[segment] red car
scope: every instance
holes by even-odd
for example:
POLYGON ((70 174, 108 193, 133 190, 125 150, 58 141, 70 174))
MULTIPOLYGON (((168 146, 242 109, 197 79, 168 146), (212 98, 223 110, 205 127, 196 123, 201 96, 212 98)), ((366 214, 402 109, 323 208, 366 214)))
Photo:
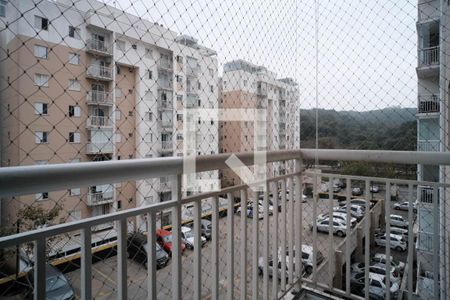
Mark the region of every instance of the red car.
MULTIPOLYGON (((157 241, 164 250, 170 255, 172 255, 172 232, 169 231, 164 229, 157 229, 156 232, 156 239, 157 241)), ((184 251, 186 247, 185 243, 181 241, 181 252, 185 252, 184 251)))

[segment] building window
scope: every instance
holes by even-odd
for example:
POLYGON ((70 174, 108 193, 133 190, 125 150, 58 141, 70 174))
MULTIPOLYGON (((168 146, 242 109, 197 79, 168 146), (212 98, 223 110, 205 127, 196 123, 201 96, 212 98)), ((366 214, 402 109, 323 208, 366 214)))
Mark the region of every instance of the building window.
POLYGON ((35 143, 37 144, 48 143, 48 132, 42 132, 38 131, 36 132, 35 133, 35 143))
POLYGON ((74 79, 69 79, 69 83, 68 90, 73 91, 80 91, 81 89, 80 82, 78 80, 74 79))
POLYGON ((176 75, 176 82, 182 82, 183 81, 183 77, 179 75, 176 75))
POLYGON ((153 56, 152 49, 148 48, 145 48, 145 56, 148 58, 152 58, 153 56))
POLYGON ((49 77, 49 75, 41 74, 37 73, 36 75, 35 73, 34 79, 35 85, 39 86, 43 86, 48 87, 49 77))
POLYGON ((124 52, 125 52, 125 41, 119 40, 117 40, 116 43, 116 48, 121 51, 124 52))
POLYGON ((182 102, 183 100, 183 95, 177 95, 177 101, 178 101, 182 102))
POLYGON ((69 63, 75 65, 79 65, 80 63, 80 55, 75 53, 69 53, 69 63))
POLYGON ((69 143, 76 143, 76 144, 80 143, 80 133, 78 132, 69 132, 69 143))
POLYGON ((69 106, 69 117, 80 117, 81 115, 81 110, 79 106, 69 106))
POLYGON ((35 57, 40 58, 47 59, 48 57, 48 48, 44 46, 38 45, 34 45, 34 53, 35 57))
POLYGON ((202 83, 198 82, 198 90, 202 89, 201 88, 201 84, 202 83))
POLYGON ((212 85, 210 85, 210 91, 213 92, 214 92, 214 86, 212 85))
POLYGON ((81 194, 81 189, 79 188, 74 188, 69 190, 70 196, 80 196, 81 194))
POLYGON ((176 55, 176 61, 181 64, 183 63, 183 57, 178 55, 177 57, 176 55))
POLYGON ((176 137, 178 141, 179 140, 183 140, 183 135, 180 133, 178 133, 176 137))
POLYGON ((80 40, 81 38, 80 33, 80 29, 72 26, 69 26, 69 37, 80 40))
POLYGON ((36 196, 36 200, 40 201, 45 200, 49 198, 48 192, 45 192, 41 193, 37 193, 36 196))
POLYGON ((46 103, 42 103, 38 102, 36 103, 35 104, 35 114, 40 115, 47 115, 48 113, 48 104, 46 103))
POLYGON ((115 142, 117 143, 121 143, 122 141, 122 135, 119 133, 115 133, 115 142))
POLYGON ((4 17, 6 16, 6 12, 7 0, 0 0, 0 17, 4 17))
POLYGON ((146 112, 145 115, 145 119, 148 121, 153 121, 153 113, 151 112, 146 112))
POLYGON ((177 114, 177 121, 183 121, 183 114, 177 114))
POLYGON ((44 30, 48 31, 49 20, 46 18, 41 17, 39 16, 35 16, 35 28, 40 30, 44 30))
POLYGON ((151 70, 147 70, 148 78, 148 79, 152 79, 152 71, 151 70))

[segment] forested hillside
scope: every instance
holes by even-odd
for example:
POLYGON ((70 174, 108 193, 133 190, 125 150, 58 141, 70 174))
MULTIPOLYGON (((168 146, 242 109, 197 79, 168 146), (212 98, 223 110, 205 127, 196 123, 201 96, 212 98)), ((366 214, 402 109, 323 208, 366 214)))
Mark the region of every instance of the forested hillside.
MULTIPOLYGON (((416 122, 415 120, 416 108, 387 108, 385 109, 362 112, 349 111, 321 110, 318 111, 319 119, 319 148, 335 148, 399 150, 416 150, 416 122)), ((301 110, 301 146, 304 148, 315 148, 315 110, 301 110)))

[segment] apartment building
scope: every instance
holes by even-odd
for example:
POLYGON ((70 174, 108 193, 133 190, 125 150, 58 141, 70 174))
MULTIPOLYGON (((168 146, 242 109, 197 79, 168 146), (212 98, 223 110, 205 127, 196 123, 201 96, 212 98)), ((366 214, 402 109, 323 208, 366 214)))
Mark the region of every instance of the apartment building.
MULTIPOLYGON (((220 107, 224 109, 238 108, 249 109, 266 109, 266 133, 255 136, 254 127, 254 122, 250 121, 237 122, 233 121, 221 121, 219 132, 219 143, 220 151, 224 153, 253 151, 258 139, 264 139, 266 146, 256 150, 274 150, 299 148, 300 139, 300 128, 299 93, 297 84, 292 78, 285 78, 277 79, 277 75, 263 66, 259 66, 243 60, 234 60, 224 64, 224 70, 221 84, 220 107)), ((225 170, 222 175, 222 187, 241 183, 240 179, 231 171, 225 170)), ((270 166, 267 171, 268 175, 273 176, 284 174, 287 168, 292 168, 292 166, 284 166, 278 163, 270 166)))
MULTIPOLYGON (((450 24, 448 18, 449 9, 447 4, 443 4, 437 0, 418 0, 418 19, 417 23, 418 37, 418 64, 417 68, 418 88, 417 137, 417 150, 435 152, 448 151, 448 132, 449 126, 447 109, 449 80, 447 61, 448 46, 445 42, 448 37, 447 28, 450 24)), ((439 278, 441 297, 445 297, 445 291, 449 289, 448 282, 449 274, 447 237, 448 233, 446 226, 446 212, 448 212, 447 198, 444 190, 434 190, 428 186, 418 186, 418 237, 417 241, 418 277, 418 292, 427 297, 427 287, 434 285, 434 279, 439 278), (438 270, 435 265, 439 265, 438 270)), ((418 164, 418 181, 448 182, 447 176, 449 170, 444 167, 418 164)))
MULTIPOLYGON (((218 108, 218 78, 216 52, 198 44, 194 38, 176 33, 159 25, 93 0, 60 0, 35 3, 21 0, 13 5, 4 5, 1 16, 9 27, 1 32, 0 38, 7 52, 1 54, 1 166, 9 166, 131 159, 183 155, 183 110, 191 107, 218 108)), ((2 201, 2 225, 8 225, 16 223, 17 210, 33 203, 49 209, 57 204, 62 208, 57 221, 75 220, 108 213, 112 211, 151 204, 171 199, 171 188, 168 184, 168 177, 148 180, 133 181, 72 189, 68 191, 48 192, 2 201)), ((218 124, 205 121, 199 127, 197 138, 208 143, 198 143, 198 154, 218 154, 218 124)), ((197 177, 211 179, 218 178, 217 172, 210 172, 197 177)))

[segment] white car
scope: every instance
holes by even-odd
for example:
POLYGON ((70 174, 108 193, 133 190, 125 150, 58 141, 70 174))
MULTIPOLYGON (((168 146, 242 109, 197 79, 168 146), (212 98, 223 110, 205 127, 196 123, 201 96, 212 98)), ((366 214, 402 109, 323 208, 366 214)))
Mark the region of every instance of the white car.
MULTIPOLYGON (((302 261, 304 272, 305 270, 307 274, 311 274, 313 270, 313 247, 305 244, 302 244, 302 261)), ((318 266, 322 263, 324 259, 323 254, 319 251, 317 249, 316 254, 316 266, 318 266)), ((286 255, 286 260, 288 263, 289 259, 289 249, 287 248, 286 247, 284 255, 286 255)), ((278 252, 279 257, 279 261, 281 261, 281 255, 283 255, 282 249, 280 248, 278 252)), ((295 247, 293 247, 293 251, 294 257, 295 259, 295 247)))
MULTIPOLYGON (((361 206, 354 204, 353 203, 350 207, 350 214, 358 220, 360 220, 364 217, 365 211, 361 206)), ((335 211, 346 213, 347 206, 346 205, 338 208, 334 208, 337 210, 335 211)))
MULTIPOLYGON (((382 275, 386 275, 386 265, 384 264, 371 264, 369 267, 369 273, 372 273, 382 275)), ((399 273, 396 269, 395 267, 391 266, 390 271, 390 281, 401 284, 400 283, 401 278, 399 273)))
MULTIPOLYGON (((368 289, 370 294, 379 296, 382 300, 383 299, 386 293, 387 288, 386 283, 387 282, 386 277, 381 275, 369 273, 369 285, 368 289)), ((397 298, 399 291, 399 284, 397 283, 393 283, 391 280, 390 285, 391 285, 389 289, 391 297, 395 299, 397 298)), ((362 294, 366 293, 365 292, 365 286, 362 291, 362 294)), ((364 278, 360 278, 361 282, 364 283, 364 278)))
MULTIPOLYGON (((253 205, 248 205, 246 208, 246 213, 247 217, 252 218, 254 217, 253 209, 253 205)), ((257 218, 260 219, 264 218, 264 208, 260 205, 258 205, 258 209, 257 218)), ((241 215, 242 211, 242 209, 243 208, 239 207, 236 209, 236 213, 239 215, 241 215)))
MULTIPOLYGON (((332 221, 332 225, 333 233, 340 237, 342 237, 346 235, 347 225, 346 227, 345 223, 341 222, 337 219, 333 219, 332 221)), ((325 232, 329 232, 330 227, 330 223, 329 219, 325 219, 321 220, 317 220, 316 223, 317 227, 317 231, 325 232)), ((313 230, 313 226, 311 225, 310 227, 312 231, 313 230)))
POLYGON ((370 188, 370 192, 374 193, 378 193, 379 191, 379 186, 377 185, 371 185, 370 188))
MULTIPOLYGON (((345 223, 347 223, 347 217, 346 213, 335 211, 332 216, 333 216, 333 219, 338 219, 345 223)), ((320 220, 329 218, 329 214, 327 213, 323 213, 325 214, 321 214, 316 218, 319 219, 321 219, 320 220)), ((351 226, 353 227, 356 225, 357 221, 357 219, 352 217, 350 217, 351 226)))
MULTIPOLYGON (((184 226, 182 226, 181 229, 181 238, 184 243, 185 243, 187 248, 190 249, 194 249, 195 241, 195 236, 193 231, 192 228, 184 226)), ((201 236, 201 246, 203 247, 206 243, 207 241, 205 237, 201 236)))
MULTIPOLYGON (((409 202, 405 201, 405 202, 398 203, 394 203, 393 208, 396 210, 400 210, 409 211, 409 206, 410 208, 409 202)), ((413 212, 417 212, 417 206, 415 202, 412 203, 412 208, 413 212)))
MULTIPOLYGON (((391 266, 395 267, 399 272, 403 272, 403 271, 405 267, 405 263, 397 261, 391 255, 390 258, 390 262, 391 266)), ((382 253, 376 253, 372 259, 371 261, 375 263, 382 264, 386 265, 386 255, 382 253)))
MULTIPOLYGON (((406 251, 407 249, 407 244, 403 237, 398 235, 395 235, 391 234, 389 238, 390 238, 390 248, 394 249, 398 251, 406 251)), ((386 246, 387 242, 386 243, 387 235, 384 233, 380 234, 375 235, 375 244, 378 246, 386 246)))
POLYGON ((402 216, 398 215, 391 214, 389 217, 389 221, 390 225, 402 228, 407 228, 409 224, 402 216))
MULTIPOLYGON (((282 272, 281 261, 282 260, 278 259, 278 264, 275 268, 273 265, 274 262, 272 257, 268 257, 268 275, 273 277, 274 276, 274 272, 276 272, 277 278, 281 278, 282 275, 281 270, 282 272)), ((263 275, 264 265, 264 259, 263 257, 259 257, 258 261, 258 265, 259 275, 263 275)), ((288 269, 289 265, 287 261, 286 262, 286 271, 284 275, 287 279, 289 275, 289 271, 288 269)), ((295 265, 293 265, 294 270, 292 270, 294 273, 295 269, 295 265)), ((304 269, 303 272, 304 274, 304 269)))

